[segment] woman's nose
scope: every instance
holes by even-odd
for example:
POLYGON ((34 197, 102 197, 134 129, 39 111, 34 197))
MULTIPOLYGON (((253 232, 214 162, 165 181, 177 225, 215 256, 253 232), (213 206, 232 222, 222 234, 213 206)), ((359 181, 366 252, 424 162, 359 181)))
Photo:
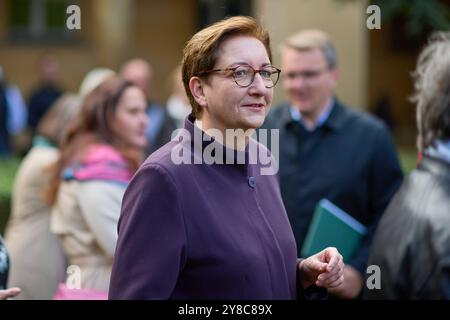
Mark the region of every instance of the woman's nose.
POLYGON ((254 77, 254 79, 251 85, 250 86, 250 90, 252 94, 258 94, 263 95, 268 89, 266 86, 265 82, 262 77, 259 73, 256 73, 254 77))

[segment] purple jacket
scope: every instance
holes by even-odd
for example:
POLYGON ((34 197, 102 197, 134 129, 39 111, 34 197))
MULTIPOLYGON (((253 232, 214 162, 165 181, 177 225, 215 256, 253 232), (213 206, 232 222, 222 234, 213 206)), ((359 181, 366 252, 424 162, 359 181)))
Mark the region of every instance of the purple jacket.
MULTIPOLYGON (((282 202, 277 175, 260 175, 261 164, 219 164, 175 164, 171 157, 172 149, 181 144, 193 146, 192 142, 173 140, 152 154, 140 168, 130 183, 124 196, 118 230, 118 239, 110 284, 109 299, 295 299, 297 295, 297 260, 295 240, 282 202)), ((193 135, 202 131, 193 124, 191 117, 185 121, 185 129, 193 135)), ((205 148, 213 142, 203 142, 201 150, 205 148)), ((248 161, 249 150, 244 153, 248 161)), ((192 159, 199 155, 193 152, 192 159)))

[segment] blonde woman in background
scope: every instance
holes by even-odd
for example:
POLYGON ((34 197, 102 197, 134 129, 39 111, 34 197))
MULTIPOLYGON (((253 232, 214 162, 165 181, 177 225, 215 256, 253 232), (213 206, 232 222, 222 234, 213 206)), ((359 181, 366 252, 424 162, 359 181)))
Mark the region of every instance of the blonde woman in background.
POLYGON ((58 99, 41 121, 37 129, 38 135, 34 139, 32 148, 19 167, 16 177, 13 194, 11 215, 6 228, 6 242, 10 256, 11 264, 8 285, 21 288, 21 293, 16 299, 52 299, 59 283, 65 276, 66 261, 58 238, 50 230, 50 221, 51 207, 44 202, 44 190, 49 182, 49 176, 48 167, 58 159, 59 153, 58 147, 61 141, 65 128, 78 112, 81 102, 87 94, 108 77, 114 75, 114 71, 107 69, 94 69, 87 74, 81 83, 78 95, 67 93, 58 99))
POLYGON ((104 81, 85 98, 80 112, 69 128, 61 149, 60 157, 53 168, 51 181, 47 196, 48 202, 54 205, 51 225, 51 229, 60 237, 69 265, 76 266, 79 271, 79 290, 73 290, 60 285, 56 299, 106 299, 108 290, 113 257, 117 239, 117 227, 123 194, 129 181, 143 159, 143 152, 147 142, 145 131, 147 126, 146 99, 142 90, 137 86, 118 77, 110 77, 104 81))
POLYGON ((51 299, 64 272, 65 260, 57 237, 51 233, 49 227, 51 208, 43 200, 43 190, 49 182, 49 176, 45 169, 58 159, 58 146, 67 123, 78 111, 79 104, 78 97, 73 94, 64 94, 51 108, 42 119, 37 129, 37 134, 33 140, 33 146, 22 162, 17 172, 13 188, 12 209, 10 217, 6 227, 5 240, 10 255, 11 265, 8 286, 21 288, 21 294, 17 295, 17 299, 51 299))

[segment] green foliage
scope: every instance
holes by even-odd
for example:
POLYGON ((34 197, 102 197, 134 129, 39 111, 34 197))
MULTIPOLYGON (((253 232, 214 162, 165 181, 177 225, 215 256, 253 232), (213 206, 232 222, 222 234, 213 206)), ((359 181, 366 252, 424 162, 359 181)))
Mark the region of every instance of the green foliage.
POLYGON ((29 14, 31 6, 31 4, 30 0, 17 0, 13 1, 9 0, 9 8, 10 24, 15 27, 21 27, 25 28, 30 22, 30 18, 29 14))
POLYGON ((0 233, 3 234, 4 227, 9 215, 10 211, 10 205, 12 188, 15 176, 15 174, 20 163, 20 158, 0 158, 0 233))
POLYGON ((436 0, 373 0, 372 3, 380 7, 382 20, 386 21, 390 21, 400 15, 402 15, 406 20, 406 30, 410 36, 416 36, 427 29, 440 30, 450 30, 450 9, 448 5, 442 1, 436 0))
MULTIPOLYGON (((418 36, 425 31, 434 30, 438 30, 445 31, 450 30, 450 8, 447 0, 371 0, 370 4, 379 6, 381 11, 381 18, 383 22, 390 22, 401 16, 405 19, 406 27, 405 31, 412 37, 418 36)), ((345 4, 361 0, 334 0, 345 4)))
POLYGON ((398 151, 398 155, 400 159, 400 163, 405 176, 415 169, 417 164, 418 156, 417 150, 414 148, 408 147, 410 148, 401 147, 397 149, 398 151))

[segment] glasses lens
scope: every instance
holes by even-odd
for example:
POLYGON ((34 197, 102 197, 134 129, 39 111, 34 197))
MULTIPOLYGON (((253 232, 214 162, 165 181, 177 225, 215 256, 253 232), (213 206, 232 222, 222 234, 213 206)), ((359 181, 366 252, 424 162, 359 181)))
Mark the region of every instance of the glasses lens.
MULTIPOLYGON (((233 73, 234 80, 239 86, 244 87, 249 87, 254 80, 255 72, 250 66, 239 66, 233 73)), ((279 77, 279 70, 274 67, 266 67, 258 72, 263 80, 266 88, 270 88, 276 85, 278 81, 279 77)))
POLYGON ((250 67, 246 66, 240 66, 234 71, 233 76, 235 80, 235 81, 239 86, 246 87, 250 85, 252 81, 253 75, 253 71, 250 67))
POLYGON ((278 81, 279 77, 279 72, 275 67, 272 67, 268 68, 263 70, 265 71, 261 71, 261 74, 264 80, 266 80, 266 87, 269 88, 275 86, 278 81))
POLYGON ((272 84, 271 87, 275 86, 277 83, 280 76, 280 71, 277 69, 273 67, 272 66, 270 76, 270 80, 272 84))

